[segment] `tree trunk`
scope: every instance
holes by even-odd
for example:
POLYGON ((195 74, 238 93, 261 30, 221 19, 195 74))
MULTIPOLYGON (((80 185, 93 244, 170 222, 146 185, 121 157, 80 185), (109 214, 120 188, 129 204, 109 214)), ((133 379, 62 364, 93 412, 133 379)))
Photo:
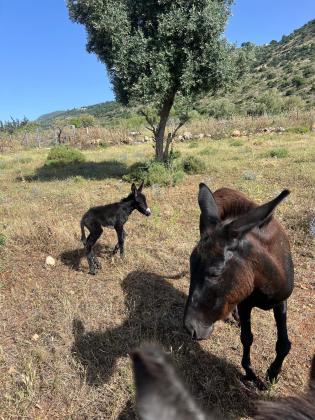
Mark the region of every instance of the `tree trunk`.
POLYGON ((155 146, 156 158, 158 161, 162 161, 168 157, 169 156, 165 156, 164 151, 164 139, 166 126, 169 116, 172 107, 174 102, 174 95, 173 95, 168 98, 167 98, 162 107, 159 116, 160 114, 160 119, 159 124, 156 131, 155 138, 155 142, 156 142, 155 146))

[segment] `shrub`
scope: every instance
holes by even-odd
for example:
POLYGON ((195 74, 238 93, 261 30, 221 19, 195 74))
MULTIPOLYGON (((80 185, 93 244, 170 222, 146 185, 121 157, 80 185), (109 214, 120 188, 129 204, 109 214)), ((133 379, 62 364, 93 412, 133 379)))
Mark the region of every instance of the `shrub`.
POLYGON ((182 167, 185 173, 192 174, 202 173, 205 171, 206 167, 203 161, 199 157, 193 156, 192 155, 187 157, 182 160, 182 167))
POLYGON ((301 76, 297 75, 292 78, 292 82, 296 88, 302 87, 306 82, 304 78, 301 76))
POLYGON ((269 157, 276 158, 283 158, 288 156, 288 150, 285 148, 276 148, 278 149, 273 149, 269 151, 267 156, 269 157))
POLYGON ((49 164, 62 165, 66 165, 76 163, 80 163, 85 161, 85 157, 82 152, 76 149, 63 145, 58 145, 60 146, 53 147, 50 151, 47 158, 47 163, 49 164))
POLYGON ((245 180, 249 180, 252 181, 256 180, 256 174, 252 171, 248 170, 244 172, 243 177, 245 180))
POLYGON ((68 124, 69 125, 73 125, 77 128, 82 128, 92 127, 96 125, 96 121, 95 117, 89 114, 81 114, 80 116, 74 117, 66 120, 66 121, 68 124))
POLYGON ((301 97, 292 95, 287 98, 285 98, 284 103, 284 110, 289 111, 297 110, 302 109, 305 107, 305 103, 302 99, 301 97))
POLYGON ((299 126, 297 127, 292 127, 288 129, 287 128, 287 132, 298 134, 305 134, 309 132, 310 130, 310 128, 305 126, 299 126))
POLYGON ((224 98, 223 99, 219 99, 211 101, 211 102, 207 108, 208 108, 208 114, 209 116, 213 116, 215 118, 231 118, 236 112, 235 104, 229 100, 224 98))
POLYGON ((152 161, 145 161, 143 162, 137 162, 129 167, 129 173, 122 178, 129 182, 133 181, 136 182, 140 182, 144 181, 145 186, 159 185, 162 186, 166 186, 175 185, 183 179, 184 175, 182 168, 176 168, 171 165, 166 165, 160 162, 152 161))

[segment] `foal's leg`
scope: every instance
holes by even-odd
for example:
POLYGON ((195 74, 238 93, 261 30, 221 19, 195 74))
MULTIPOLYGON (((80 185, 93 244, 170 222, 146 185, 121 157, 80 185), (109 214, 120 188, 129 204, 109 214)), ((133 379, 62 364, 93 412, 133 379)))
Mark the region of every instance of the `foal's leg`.
POLYGON ((87 260, 88 260, 89 268, 89 274, 91 274, 95 275, 96 273, 96 269, 101 267, 99 263, 98 263, 96 259, 93 251, 93 247, 96 242, 101 235, 103 231, 102 226, 98 223, 94 223, 93 225, 89 226, 90 234, 87 239, 85 247, 87 260))
POLYGON ((126 234, 122 225, 116 225, 115 228, 117 234, 118 242, 115 247, 114 249, 114 253, 116 253, 118 250, 119 248, 120 252, 120 256, 124 256, 124 242, 126 234))
POLYGON ((240 304, 238 307, 238 313, 240 318, 241 332, 241 340, 243 347, 242 367, 243 367, 246 373, 244 379, 249 381, 253 381, 259 389, 264 389, 265 387, 263 383, 256 375, 252 369, 251 365, 250 354, 250 349, 253 342, 253 335, 251 331, 251 315, 252 307, 246 304, 240 304))
POLYGON ((287 329, 287 301, 282 302, 273 309, 277 328, 276 358, 275 359, 270 366, 267 372, 267 376, 270 382, 277 380, 277 378, 281 370, 282 365, 285 358, 288 354, 291 348, 291 343, 288 338, 287 329))

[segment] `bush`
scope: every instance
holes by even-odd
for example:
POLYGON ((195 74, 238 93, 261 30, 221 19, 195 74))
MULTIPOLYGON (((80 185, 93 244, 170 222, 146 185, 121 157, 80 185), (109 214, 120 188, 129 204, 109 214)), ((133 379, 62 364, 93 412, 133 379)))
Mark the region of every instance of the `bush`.
POLYGON ((96 121, 95 117, 89 114, 81 114, 80 116, 74 117, 66 120, 67 124, 69 125, 73 125, 77 128, 82 128, 92 127, 96 125, 96 121))
POLYGON ((296 88, 302 87, 306 82, 305 79, 302 79, 304 78, 298 75, 297 75, 292 78, 292 82, 296 88))
POLYGON ((305 134, 309 132, 310 130, 310 128, 305 126, 300 126, 296 127, 292 127, 288 129, 287 128, 287 133, 288 132, 296 134, 305 134))
POLYGON ((213 100, 207 108, 208 110, 208 115, 218 119, 221 118, 231 118, 236 112, 236 108, 234 103, 227 99, 224 98, 222 99, 213 100))
POLYGON ((159 185, 162 186, 166 186, 175 185, 182 180, 184 176, 184 171, 180 168, 175 169, 172 165, 168 166, 162 163, 154 161, 145 161, 143 162, 138 162, 132 165, 129 169, 129 173, 123 177, 124 180, 130 182, 140 182, 144 181, 145 186, 159 185))
POLYGON ((50 151, 47 158, 47 164, 64 165, 66 165, 76 163, 80 163, 85 161, 85 157, 82 152, 76 149, 69 147, 70 146, 58 145, 60 146, 53 147, 50 151))
POLYGON ((283 158, 288 156, 288 150, 285 148, 276 148, 278 149, 273 149, 269 151, 267 156, 269 157, 276 158, 283 158))
POLYGON ((0 234, 0 247, 1 247, 5 246, 6 242, 6 238, 7 239, 5 235, 4 234, 0 234))
POLYGON ((191 174, 195 174, 202 173, 205 171, 206 167, 204 163, 199 157, 193 156, 192 155, 187 157, 182 160, 182 167, 185 173, 191 174))
POLYGON ((289 111, 297 110, 302 109, 305 107, 305 103, 302 99, 301 97, 292 95, 287 98, 285 98, 284 103, 284 110, 289 111))

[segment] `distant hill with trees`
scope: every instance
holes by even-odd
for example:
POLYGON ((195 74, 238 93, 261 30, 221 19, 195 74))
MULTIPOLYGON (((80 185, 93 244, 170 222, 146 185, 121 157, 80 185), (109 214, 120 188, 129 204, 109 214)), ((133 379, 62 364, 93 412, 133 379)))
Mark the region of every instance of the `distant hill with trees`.
MULTIPOLYGON (((250 42, 244 43, 240 48, 236 49, 238 62, 237 69, 240 73, 240 78, 228 92, 219 91, 214 95, 208 95, 198 98, 194 104, 193 116, 212 116, 218 118, 224 118, 236 115, 248 115, 277 114, 284 111, 311 109, 315 107, 315 20, 312 20, 286 37, 284 35, 280 41, 271 41, 268 45, 258 46, 250 42)), ((131 128, 145 122, 143 118, 137 113, 138 107, 126 107, 114 101, 64 111, 55 112, 41 116, 37 121, 41 126, 49 126, 57 119, 69 119, 69 121, 82 117, 86 119, 87 114, 92 115, 97 123, 104 126, 116 126, 120 124, 131 128)), ((176 105, 173 114, 176 115, 176 105)))

